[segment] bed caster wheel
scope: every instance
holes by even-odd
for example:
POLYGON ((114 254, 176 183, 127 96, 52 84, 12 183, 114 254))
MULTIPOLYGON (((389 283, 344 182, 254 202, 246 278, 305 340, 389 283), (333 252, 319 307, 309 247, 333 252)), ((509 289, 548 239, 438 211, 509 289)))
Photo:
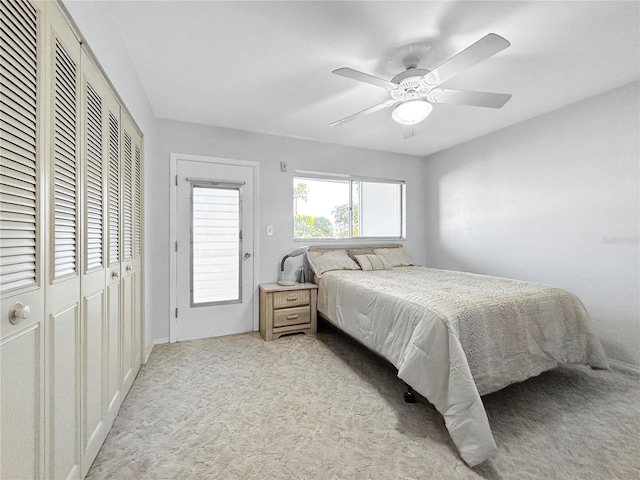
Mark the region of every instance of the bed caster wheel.
POLYGON ((407 390, 404 394, 404 401, 407 403, 416 403, 416 397, 413 389, 409 386, 408 385, 407 390))

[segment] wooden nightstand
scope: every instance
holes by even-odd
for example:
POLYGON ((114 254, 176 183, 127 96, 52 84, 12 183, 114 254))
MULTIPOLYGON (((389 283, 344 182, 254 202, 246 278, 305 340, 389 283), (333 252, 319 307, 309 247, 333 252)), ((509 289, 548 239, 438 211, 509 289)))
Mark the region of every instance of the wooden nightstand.
POLYGON ((260 309, 259 316, 260 332, 265 341, 270 341, 278 338, 284 334, 301 332, 317 334, 317 292, 318 286, 312 283, 296 284, 292 286, 281 286, 275 283, 260 285, 259 290, 260 297, 259 302, 260 309))

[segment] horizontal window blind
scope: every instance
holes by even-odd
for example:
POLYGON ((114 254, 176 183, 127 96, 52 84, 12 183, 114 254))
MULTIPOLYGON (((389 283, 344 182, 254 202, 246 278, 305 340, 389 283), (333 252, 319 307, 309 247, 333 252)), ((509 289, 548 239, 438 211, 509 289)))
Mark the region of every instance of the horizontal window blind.
POLYGON ((132 238, 133 228, 132 223, 133 219, 132 210, 132 140, 128 132, 124 131, 123 172, 122 171, 123 191, 123 260, 128 262, 132 257, 132 238))
POLYGON ((240 190, 236 189, 194 186, 192 192, 192 304, 201 304, 238 301, 241 299, 240 283, 241 279, 240 258, 241 241, 240 236, 240 190))
POLYGON ((77 104, 76 85, 76 65, 59 41, 56 41, 55 50, 54 121, 53 119, 54 135, 53 202, 54 206, 53 219, 53 239, 54 253, 53 278, 58 278, 76 273, 77 257, 77 176, 76 153, 77 146, 76 137, 77 104))
POLYGON ((0 291, 3 292, 37 284, 37 233, 38 229, 37 204, 37 144, 36 140, 37 124, 37 13, 28 2, 1 1, 0 10, 2 14, 0 52, 0 84, 1 90, 0 101, 2 113, 0 117, 0 198, 0 291))
POLYGON ((120 237, 119 204, 120 197, 119 188, 119 123, 118 116, 109 111, 109 164, 108 187, 108 264, 111 266, 119 262, 119 241, 120 237))
POLYGON ((85 217, 85 228, 86 236, 85 240, 86 266, 87 271, 100 268, 103 266, 103 169, 102 157, 103 153, 102 136, 102 100, 89 83, 86 83, 86 149, 87 153, 86 164, 85 217))

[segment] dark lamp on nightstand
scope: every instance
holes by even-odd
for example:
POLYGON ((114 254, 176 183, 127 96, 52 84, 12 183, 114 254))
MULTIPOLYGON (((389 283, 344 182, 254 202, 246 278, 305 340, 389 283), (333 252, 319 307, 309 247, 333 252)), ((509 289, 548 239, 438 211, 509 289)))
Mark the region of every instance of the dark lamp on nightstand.
POLYGON ((290 257, 294 257, 298 256, 307 252, 309 248, 308 246, 304 246, 297 248, 292 251, 288 254, 284 256, 281 262, 281 267, 279 276, 278 285, 285 286, 292 286, 297 283, 294 281, 284 279, 285 271, 284 273, 285 261, 290 257))

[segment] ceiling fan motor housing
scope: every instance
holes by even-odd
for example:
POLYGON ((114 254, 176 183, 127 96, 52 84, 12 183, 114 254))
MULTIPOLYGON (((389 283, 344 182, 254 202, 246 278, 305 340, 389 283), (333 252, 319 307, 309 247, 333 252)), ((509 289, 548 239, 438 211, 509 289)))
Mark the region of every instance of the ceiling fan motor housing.
POLYGON ((389 91, 392 98, 397 101, 405 101, 418 99, 426 97, 432 88, 424 85, 420 80, 431 71, 424 69, 410 68, 405 71, 395 76, 391 81, 393 83, 397 83, 399 88, 389 91))

